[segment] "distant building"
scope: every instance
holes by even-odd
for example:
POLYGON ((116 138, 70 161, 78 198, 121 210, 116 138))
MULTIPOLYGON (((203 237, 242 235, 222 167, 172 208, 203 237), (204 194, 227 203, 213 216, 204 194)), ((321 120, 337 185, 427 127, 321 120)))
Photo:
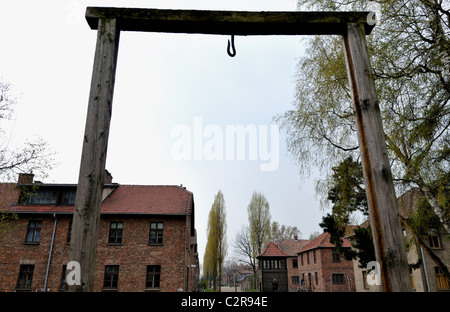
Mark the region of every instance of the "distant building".
MULTIPOLYGON (((422 263, 418 269, 410 270, 410 275, 412 290, 418 292, 450 292, 450 281, 445 278, 435 261, 429 255, 415 240, 409 228, 402 224, 408 262, 410 264, 416 264, 420 258, 422 263)), ((450 241, 447 239, 448 235, 443 228, 437 228, 431 230, 427 238, 423 242, 429 250, 435 254, 442 261, 445 266, 450 267, 450 241)), ((401 216, 407 219, 415 209, 418 202, 423 196, 418 188, 413 188, 398 198, 399 211, 401 216)), ((367 284, 367 276, 368 272, 366 268, 360 268, 360 262, 354 259, 354 269, 356 280, 356 288, 358 292, 375 292, 381 290, 381 286, 367 284)), ((369 226, 367 221, 360 226, 369 226)), ((348 238, 352 239, 352 235, 348 238)))
POLYGON ((289 290, 288 285, 288 277, 286 263, 287 259, 289 255, 280 249, 274 242, 270 242, 257 258, 259 262, 259 267, 258 274, 259 272, 260 290, 263 292, 286 292, 289 290))
MULTIPOLYGON (((261 287, 261 291, 269 292, 273 291, 286 292, 303 291, 326 292, 355 292, 355 284, 352 261, 345 260, 336 253, 336 247, 330 241, 330 234, 325 232, 313 240, 284 240, 278 245, 272 242, 269 243, 261 254, 257 257, 259 261, 259 271, 258 271, 261 287)), ((343 248, 350 248, 350 242, 344 238, 343 248)))
POLYGON ((284 251, 288 256, 286 266, 287 266, 288 284, 288 292, 294 292, 299 290, 301 285, 300 284, 299 266, 298 259, 298 253, 304 246, 310 242, 310 240, 305 240, 299 239, 296 235, 293 240, 285 240, 281 241, 279 245, 280 249, 284 251))
POLYGON ((232 287, 239 287, 241 291, 250 290, 251 288, 251 280, 254 275, 253 270, 251 265, 244 265, 233 265, 225 271, 223 272, 222 277, 222 283, 232 287))
MULTIPOLYGON (((356 291, 353 269, 353 262, 345 259, 337 253, 335 245, 330 242, 330 233, 324 232, 305 246, 298 252, 299 272, 301 283, 301 291, 328 292, 352 292, 356 291)), ((347 239, 343 239, 343 248, 351 248, 350 243, 347 239)))
MULTIPOLYGON (((199 269, 195 223, 193 194, 181 186, 121 185, 112 182, 112 177, 108 174, 105 180, 99 228, 94 285, 94 291, 158 292, 191 291, 197 290, 199 269)), ((0 233, 0 291, 63 291, 70 244, 72 220, 77 184, 47 184, 33 181, 33 175, 21 175, 17 184, 9 183, 0 184, 1 211, 8 211, 17 215, 18 219, 9 221, 10 230, 0 233)))

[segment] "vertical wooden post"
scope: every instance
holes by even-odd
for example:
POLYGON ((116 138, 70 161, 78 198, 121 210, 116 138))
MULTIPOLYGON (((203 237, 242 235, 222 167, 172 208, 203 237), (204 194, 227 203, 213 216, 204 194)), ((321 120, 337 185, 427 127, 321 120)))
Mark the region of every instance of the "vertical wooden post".
POLYGON ((354 106, 367 196, 370 216, 370 221, 375 247, 376 257, 381 267, 381 280, 384 291, 411 291, 411 283, 408 269, 408 265, 395 193, 382 124, 380 111, 366 45, 363 24, 348 24, 347 32, 344 36, 344 46, 347 68, 354 106))
POLYGON ((108 138, 112 108, 112 102, 118 51, 120 30, 118 29, 116 19, 109 19, 101 18, 99 21, 96 47, 91 84, 80 168, 73 220, 71 240, 69 255, 69 261, 77 261, 80 265, 81 285, 66 286, 68 291, 82 291, 86 292, 93 291, 94 272, 97 246, 98 228, 104 181, 105 164, 106 160, 108 138))

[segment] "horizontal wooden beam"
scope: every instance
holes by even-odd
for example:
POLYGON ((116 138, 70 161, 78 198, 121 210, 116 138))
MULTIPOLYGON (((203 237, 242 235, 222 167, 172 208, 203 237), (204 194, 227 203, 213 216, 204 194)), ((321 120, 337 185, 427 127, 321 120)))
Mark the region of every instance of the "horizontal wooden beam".
POLYGON ((95 7, 88 7, 86 11, 86 19, 92 30, 98 28, 98 20, 104 18, 113 18, 117 20, 120 30, 127 31, 161 32, 174 33, 193 33, 227 35, 343 35, 347 32, 347 23, 364 24, 365 34, 369 35, 373 27, 367 23, 368 12, 306 12, 294 11, 262 12, 228 11, 182 10, 172 10, 129 8, 95 7))

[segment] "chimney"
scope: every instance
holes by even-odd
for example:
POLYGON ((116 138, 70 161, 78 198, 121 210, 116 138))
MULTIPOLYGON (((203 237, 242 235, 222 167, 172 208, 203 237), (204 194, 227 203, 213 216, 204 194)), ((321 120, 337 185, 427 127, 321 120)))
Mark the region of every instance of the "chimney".
POLYGON ((298 241, 298 236, 296 235, 294 235, 294 241, 298 241))
POLYGON ((104 184, 112 184, 112 180, 113 178, 109 171, 105 169, 104 182, 104 184))
POLYGON ((30 173, 19 173, 18 182, 18 184, 33 184, 34 174, 30 173))

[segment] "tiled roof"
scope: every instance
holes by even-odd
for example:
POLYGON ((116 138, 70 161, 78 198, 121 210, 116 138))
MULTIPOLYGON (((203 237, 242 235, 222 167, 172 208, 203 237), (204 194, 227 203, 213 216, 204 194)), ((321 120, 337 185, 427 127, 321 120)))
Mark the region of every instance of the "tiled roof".
POLYGON ((163 214, 186 215, 191 213, 191 208, 193 200, 193 194, 182 187, 176 186, 155 186, 133 185, 120 185, 105 199, 102 205, 102 213, 106 213, 157 214, 163 214))
POLYGON ((262 257, 287 257, 290 256, 283 251, 273 242, 269 242, 267 246, 266 247, 257 258, 262 257))
MULTIPOLYGON (((315 239, 311 241, 311 242, 307 244, 300 250, 296 253, 301 253, 307 251, 318 248, 333 248, 336 246, 330 242, 330 235, 328 232, 324 232, 315 239)), ((342 246, 345 247, 351 247, 351 245, 350 241, 344 238, 343 237, 343 242, 342 246)))
MULTIPOLYGON (((153 214, 176 215, 187 215, 192 213, 191 208, 193 208, 193 193, 180 186, 131 185, 119 185, 102 201, 101 214, 153 214)), ((9 204, 8 210, 19 213, 21 212, 52 213, 73 213, 74 206, 60 205, 13 205, 9 204)))
POLYGON ((302 249, 305 245, 312 241, 308 240, 294 240, 290 239, 292 240, 284 240, 280 242, 279 247, 282 250, 287 254, 291 256, 297 256, 298 251, 302 249))

